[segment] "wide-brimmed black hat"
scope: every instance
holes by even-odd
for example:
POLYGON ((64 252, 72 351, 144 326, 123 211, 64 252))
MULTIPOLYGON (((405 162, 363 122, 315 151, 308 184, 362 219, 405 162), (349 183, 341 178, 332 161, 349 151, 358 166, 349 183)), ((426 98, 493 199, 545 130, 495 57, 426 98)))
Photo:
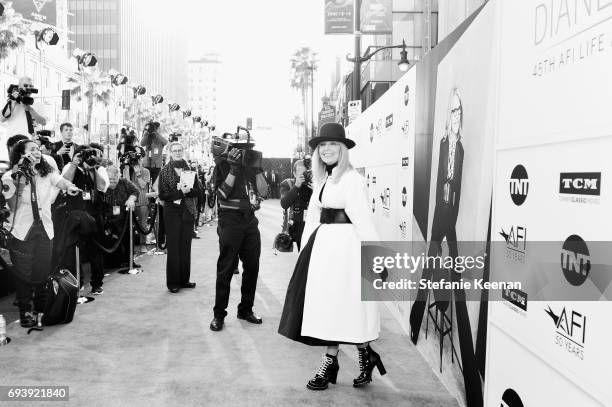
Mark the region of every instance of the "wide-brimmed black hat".
POLYGON ((314 149, 315 149, 319 143, 326 141, 334 141, 344 143, 349 150, 355 146, 355 142, 353 140, 346 138, 344 127, 340 124, 336 123, 325 123, 319 130, 319 136, 312 138, 309 142, 309 146, 314 149))

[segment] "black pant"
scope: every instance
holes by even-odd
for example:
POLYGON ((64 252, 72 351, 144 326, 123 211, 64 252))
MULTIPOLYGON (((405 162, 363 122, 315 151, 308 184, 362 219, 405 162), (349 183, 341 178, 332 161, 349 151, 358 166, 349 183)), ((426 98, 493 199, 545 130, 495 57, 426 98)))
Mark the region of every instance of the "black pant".
POLYGON ((258 221, 254 214, 247 214, 236 211, 221 211, 219 215, 217 232, 219 237, 219 255, 217 266, 216 293, 214 311, 215 317, 224 318, 227 314, 226 310, 229 300, 231 280, 239 259, 243 262, 243 269, 241 291, 241 301, 238 307, 238 314, 245 315, 252 313, 259 269, 259 260, 261 249, 260 233, 258 229, 258 221))
POLYGON ((26 240, 11 239, 9 250, 15 276, 16 299, 20 310, 26 312, 32 310, 32 293, 34 293, 34 310, 38 312, 42 312, 44 308, 45 297, 44 294, 44 285, 48 276, 52 270, 51 262, 52 254, 52 240, 50 240, 42 226, 35 226, 29 232, 26 240))
POLYGON ((191 247, 194 225, 194 218, 185 207, 171 204, 164 205, 164 219, 166 236, 167 258, 166 272, 168 288, 179 288, 189 282, 190 276, 191 254, 191 247))
POLYGON ((305 222, 296 222, 290 227, 289 231, 290 235, 292 238, 294 242, 296 242, 298 247, 298 251, 301 250, 301 245, 302 235, 304 230, 305 224, 305 222))
POLYGON ((161 168, 153 167, 145 167, 149 170, 151 179, 151 184, 154 183, 158 176, 160 172, 161 168))
MULTIPOLYGON (((102 287, 104 275, 103 256, 101 249, 94 243, 94 236, 91 236, 80 241, 78 244, 80 250, 79 254, 81 266, 83 263, 85 258, 90 263, 91 275, 90 282, 92 289, 102 287)), ((61 262, 61 268, 67 268, 76 278, 76 245, 73 245, 68 249, 61 262)), ((80 276, 80 284, 83 285, 83 276, 82 267, 81 267, 80 276)))

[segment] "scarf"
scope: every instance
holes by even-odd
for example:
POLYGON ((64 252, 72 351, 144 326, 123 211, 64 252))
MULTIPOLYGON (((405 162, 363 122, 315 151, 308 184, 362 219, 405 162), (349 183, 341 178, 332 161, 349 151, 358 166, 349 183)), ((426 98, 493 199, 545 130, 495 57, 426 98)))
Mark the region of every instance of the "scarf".
MULTIPOLYGON (((190 170, 189 166, 185 160, 179 160, 175 161, 170 161, 160 172, 160 183, 164 183, 169 190, 176 190, 177 186, 180 181, 180 178, 175 169, 190 170)), ((182 201, 190 214, 195 218, 197 215, 197 198, 185 196, 182 201)), ((195 182, 193 188, 196 188, 195 182)))

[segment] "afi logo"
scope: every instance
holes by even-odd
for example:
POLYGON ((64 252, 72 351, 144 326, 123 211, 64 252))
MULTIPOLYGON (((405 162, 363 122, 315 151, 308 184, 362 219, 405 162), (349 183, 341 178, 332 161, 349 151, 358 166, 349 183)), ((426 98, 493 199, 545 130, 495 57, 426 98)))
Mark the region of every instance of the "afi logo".
POLYGON ((555 313, 549 305, 545 311, 551 318, 555 326, 556 334, 555 343, 568 352, 573 354, 580 359, 584 360, 584 352, 586 336, 586 316, 574 310, 568 310, 564 306, 559 314, 555 313))
POLYGON ((601 191, 601 172, 592 172, 588 173, 560 173, 560 184, 559 193, 564 194, 587 195, 594 195, 599 196, 601 191))
POLYGON ((561 265, 564 276, 569 283, 574 286, 580 286, 585 282, 590 272, 591 265, 590 260, 590 254, 586 243, 579 235, 571 235, 566 240, 563 245, 561 252, 561 265))
POLYGON ((526 227, 522 226, 511 226, 507 234, 502 227, 500 234, 503 237, 507 244, 507 248, 521 253, 525 253, 526 249, 526 239, 527 231, 526 227))

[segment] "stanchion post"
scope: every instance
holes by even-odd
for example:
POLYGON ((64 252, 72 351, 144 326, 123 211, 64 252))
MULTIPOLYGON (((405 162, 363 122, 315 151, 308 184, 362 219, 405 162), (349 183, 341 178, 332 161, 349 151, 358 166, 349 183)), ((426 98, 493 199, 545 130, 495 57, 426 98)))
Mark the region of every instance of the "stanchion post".
POLYGON ((133 241, 133 235, 134 237, 133 228, 133 209, 129 208, 128 212, 129 220, 129 243, 130 241, 129 248, 129 269, 128 274, 138 274, 143 270, 134 267, 133 250, 134 252, 133 241))

